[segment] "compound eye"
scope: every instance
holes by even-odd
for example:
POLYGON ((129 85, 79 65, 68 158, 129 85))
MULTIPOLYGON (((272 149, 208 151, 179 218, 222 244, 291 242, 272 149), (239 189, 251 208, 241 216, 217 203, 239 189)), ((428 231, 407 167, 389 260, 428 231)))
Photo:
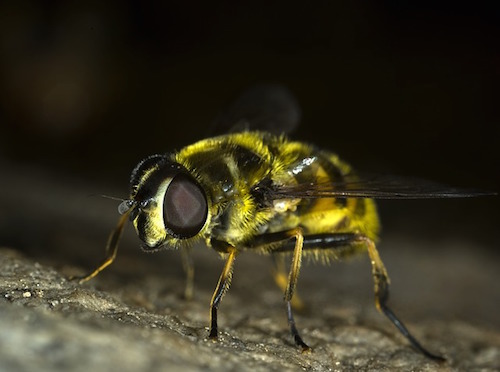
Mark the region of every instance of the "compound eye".
POLYGON ((167 228, 176 236, 182 238, 188 238, 197 234, 203 227, 207 218, 208 206, 205 194, 197 182, 185 174, 178 174, 170 183, 165 194, 164 201, 164 221, 167 228))

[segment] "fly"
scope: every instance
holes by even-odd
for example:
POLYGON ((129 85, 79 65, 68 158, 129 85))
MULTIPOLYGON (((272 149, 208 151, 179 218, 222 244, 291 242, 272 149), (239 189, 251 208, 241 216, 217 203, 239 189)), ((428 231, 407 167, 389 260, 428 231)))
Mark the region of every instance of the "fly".
POLYGON ((303 256, 326 262, 364 253, 370 257, 375 293, 375 305, 407 339, 414 348, 429 358, 440 361, 445 359, 429 351, 420 344, 387 304, 389 293, 389 277, 377 250, 380 225, 374 199, 410 199, 472 197, 489 194, 470 190, 455 189, 420 180, 376 176, 362 177, 335 154, 303 142, 290 140, 285 134, 297 125, 300 111, 288 90, 275 86, 261 86, 247 92, 218 120, 226 129, 232 124, 236 131, 202 140, 173 153, 153 155, 141 161, 132 172, 130 183, 130 197, 119 205, 120 218, 107 243, 105 258, 95 270, 79 280, 85 283, 112 263, 116 256, 119 240, 127 221, 131 220, 145 250, 152 251, 164 248, 181 250, 187 276, 186 297, 192 296, 194 270, 189 249, 195 242, 203 242, 218 253, 225 262, 210 304, 211 313, 209 337, 215 339, 218 335, 217 309, 230 286, 235 258, 245 250, 272 255, 276 268, 275 281, 283 291, 288 322, 295 344, 304 351, 310 350, 298 331, 292 309, 292 304, 303 256), (291 256, 290 268, 286 269, 283 255, 291 256))

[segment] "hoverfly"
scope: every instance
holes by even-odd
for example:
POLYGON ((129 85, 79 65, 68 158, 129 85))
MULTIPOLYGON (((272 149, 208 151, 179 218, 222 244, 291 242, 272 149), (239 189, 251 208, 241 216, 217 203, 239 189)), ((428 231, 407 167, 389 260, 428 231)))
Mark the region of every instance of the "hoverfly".
POLYGON ((376 306, 397 328, 419 352, 435 360, 445 360, 426 349, 416 340, 387 304, 389 289, 389 276, 376 248, 379 231, 379 221, 374 199, 404 199, 470 197, 485 194, 479 192, 453 189, 426 182, 388 177, 361 177, 336 155, 308 144, 290 140, 283 134, 274 134, 261 128, 273 128, 273 132, 287 132, 296 125, 300 114, 294 99, 287 90, 278 86, 260 86, 245 93, 231 108, 228 113, 218 118, 219 127, 236 128, 233 132, 202 140, 173 153, 153 155, 141 161, 133 170, 130 181, 130 197, 119 205, 119 211, 122 215, 107 244, 105 259, 94 271, 79 280, 84 282, 94 277, 115 260, 119 240, 127 220, 132 222, 145 250, 150 251, 163 248, 178 249, 182 252, 187 275, 186 296, 192 296, 193 272, 189 247, 201 240, 220 254, 225 263, 210 304, 211 314, 209 338, 218 338, 217 312, 223 298, 230 286, 235 258, 244 251, 254 251, 274 256, 277 269, 275 279, 283 290, 289 327, 296 345, 306 351, 310 349, 300 335, 293 316, 292 303, 303 256, 309 256, 324 262, 366 252, 370 259, 374 281, 376 306), (287 273, 282 256, 291 254, 291 266, 287 273))

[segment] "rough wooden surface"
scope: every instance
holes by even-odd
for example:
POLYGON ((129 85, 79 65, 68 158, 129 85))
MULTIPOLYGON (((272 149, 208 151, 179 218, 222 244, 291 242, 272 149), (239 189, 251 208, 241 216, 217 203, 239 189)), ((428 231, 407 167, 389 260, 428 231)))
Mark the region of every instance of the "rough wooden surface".
MULTIPOLYGON (((85 274, 102 259, 104 242, 117 218, 115 207, 108 199, 81 196, 101 188, 31 168, 9 167, 4 164, 2 174, 9 182, 0 183, 0 229, 3 247, 0 252, 0 370, 80 371, 243 370, 398 370, 402 371, 471 370, 492 371, 500 369, 500 338, 498 253, 492 249, 492 240, 478 228, 481 214, 467 214, 459 228, 454 227, 455 204, 448 205, 448 216, 428 212, 430 204, 423 206, 424 215, 416 215, 415 204, 397 204, 395 210, 382 216, 387 228, 379 248, 392 280, 390 305, 427 349, 446 356, 447 363, 438 364, 415 352, 387 319, 375 310, 370 266, 366 257, 326 266, 305 263, 297 290, 307 307, 295 316, 304 339, 313 349, 313 353, 303 354, 294 346, 289 333, 282 296, 272 279, 270 259, 248 253, 239 256, 235 266, 233 285, 219 308, 220 339, 216 342, 207 339, 210 300, 223 264, 214 252, 202 247, 194 248, 195 274, 195 297, 189 302, 182 298, 185 282, 179 253, 171 251, 145 254, 138 249, 139 243, 130 226, 126 229, 116 262, 93 280, 83 285, 67 280, 68 276, 85 274), (467 227, 480 233, 470 238, 467 227)), ((440 202, 440 208, 447 208, 446 203, 440 202)))
POLYGON ((494 204, 478 209, 469 204, 471 212, 454 219, 456 205, 440 201, 433 213, 428 213, 436 204, 423 205, 424 215, 417 215, 416 204, 391 204, 380 207, 386 227, 379 249, 392 280, 390 305, 413 333, 427 348, 446 357, 447 363, 438 364, 415 352, 387 319, 376 311, 373 302, 373 286, 367 257, 328 266, 305 263, 298 284, 298 292, 306 305, 305 311, 296 314, 296 321, 304 339, 314 351, 303 355, 294 345, 289 334, 282 294, 272 280, 270 258, 247 253, 240 255, 236 262, 232 287, 219 308, 220 339, 216 342, 207 339, 210 300, 223 264, 214 251, 195 246, 195 296, 190 302, 183 299, 185 280, 179 253, 174 251, 145 254, 138 249, 139 242, 130 225, 126 229, 116 262, 93 280, 83 285, 67 280, 68 276, 85 274, 102 259, 106 238, 118 217, 112 201, 86 196, 103 187, 88 185, 31 168, 10 167, 3 165, 1 173, 9 181, 0 183, 0 310, 0 371, 71 371, 258 370, 349 370, 431 371, 435 370, 490 371, 500 370, 500 289, 497 244, 480 222, 483 210, 494 208, 494 204))
MULTIPOLYGON (((467 370, 493 371, 500 369, 500 334, 497 328, 460 320, 454 312, 453 291, 438 293, 458 283, 428 284, 436 278, 427 260, 420 260, 410 247, 386 261, 390 268, 406 260, 413 262, 411 272, 403 275, 404 270, 396 270, 398 278, 393 275, 394 290, 392 303, 417 337, 430 349, 445 355, 449 361, 441 365, 431 361, 412 350, 389 322, 375 311, 371 302, 371 286, 368 263, 364 259, 332 267, 307 266, 298 289, 309 308, 296 317, 305 339, 314 349, 312 353, 303 354, 294 347, 289 335, 281 295, 274 286, 268 270, 270 266, 265 258, 251 255, 237 263, 234 285, 220 308, 220 325, 222 333, 218 343, 207 339, 208 305, 221 263, 208 252, 200 251, 197 255, 198 271, 196 297, 191 301, 182 300, 183 277, 176 251, 141 256, 125 251, 115 265, 88 284, 80 285, 65 278, 72 273, 82 273, 82 267, 36 262, 13 249, 1 248, 0 253, 0 369, 9 371, 26 370, 52 371, 57 370, 120 370, 124 371, 199 370, 394 370, 398 371, 467 370), (417 284, 411 277, 420 275, 419 268, 428 266, 426 277, 417 284)), ((494 297, 475 305, 487 306, 498 299, 498 284, 492 284, 496 287, 492 292, 494 297)), ((496 265, 481 260, 483 274, 492 274, 496 265)), ((471 285, 481 285, 481 276, 467 274, 471 285)), ((469 266, 459 260, 452 264, 455 271, 469 266)))

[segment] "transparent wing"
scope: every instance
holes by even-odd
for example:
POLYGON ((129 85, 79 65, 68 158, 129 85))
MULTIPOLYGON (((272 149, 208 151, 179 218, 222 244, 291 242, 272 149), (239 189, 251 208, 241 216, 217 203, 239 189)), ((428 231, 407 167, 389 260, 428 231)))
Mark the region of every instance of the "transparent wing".
POLYGON ((248 130, 258 130, 270 132, 275 134, 290 133, 298 126, 301 115, 301 110, 296 100, 289 90, 280 85, 274 84, 257 85, 247 90, 238 98, 222 113, 215 119, 212 125, 212 134, 223 134, 248 130))
POLYGON ((346 175, 342 182, 304 183, 293 185, 271 185, 265 192, 267 200, 283 199, 308 198, 363 198, 386 199, 422 199, 445 198, 460 198, 497 195, 496 193, 470 189, 455 188, 422 179, 391 176, 369 175, 370 176, 346 175))

